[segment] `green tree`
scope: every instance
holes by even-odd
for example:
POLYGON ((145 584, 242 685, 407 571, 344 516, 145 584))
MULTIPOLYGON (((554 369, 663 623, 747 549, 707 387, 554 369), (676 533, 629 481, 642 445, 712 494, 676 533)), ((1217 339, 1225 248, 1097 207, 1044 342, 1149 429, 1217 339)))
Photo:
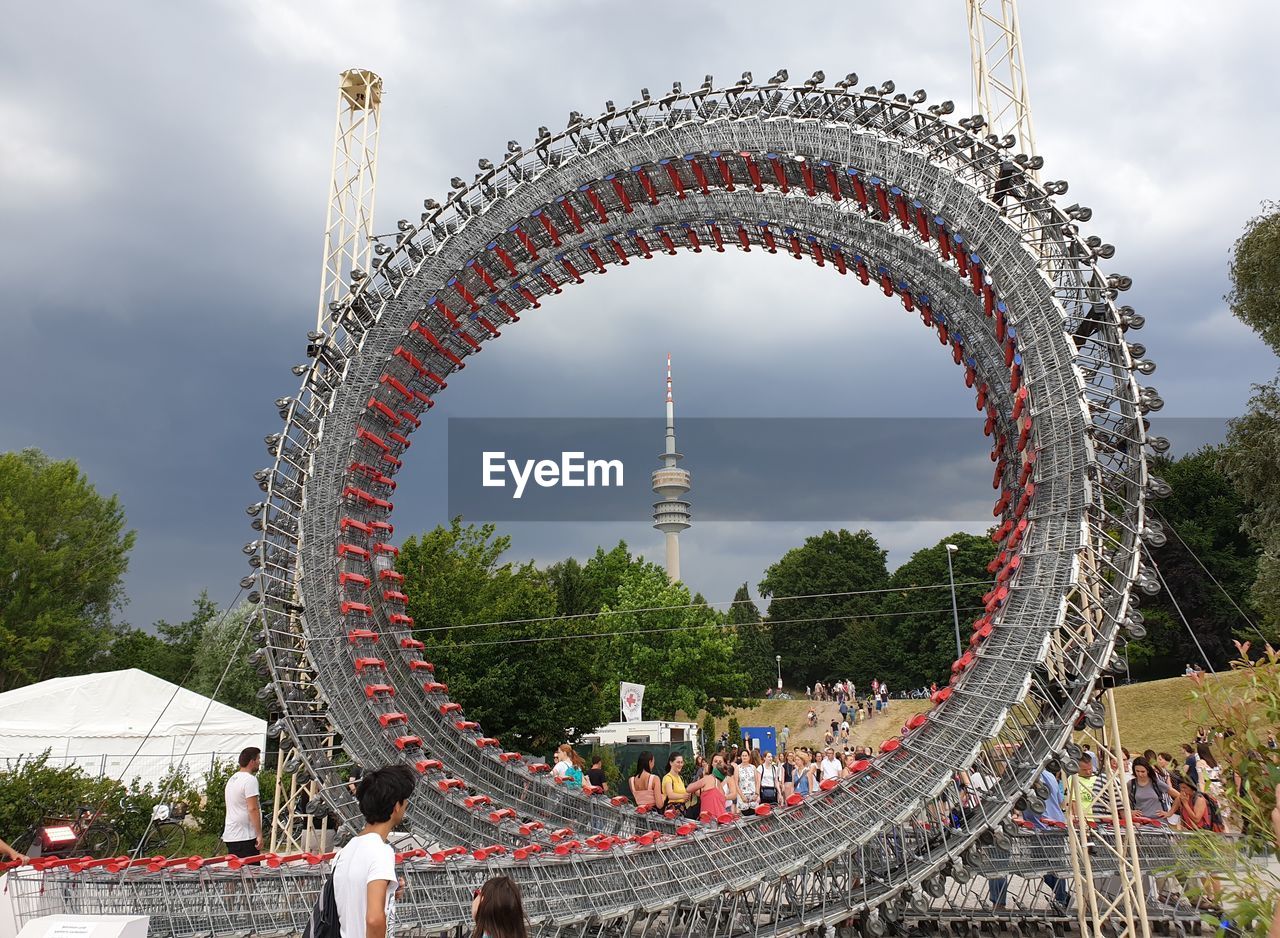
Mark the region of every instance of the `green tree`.
POLYGON ((410 537, 402 546, 397 568, 405 574, 410 613, 442 680, 450 684, 451 694, 490 732, 528 751, 541 751, 595 728, 601 709, 601 683, 595 665, 595 642, 585 636, 594 629, 590 619, 556 620, 556 595, 542 572, 529 563, 518 564, 502 560, 511 539, 498 535, 493 525, 465 525, 456 517, 447 528, 440 526, 419 538, 410 537))
POLYGON ((1243 529, 1255 540, 1261 550, 1251 591, 1252 606, 1262 615, 1264 629, 1270 636, 1280 632, 1280 474, 1276 468, 1280 463, 1280 380, 1256 386, 1247 411, 1243 416, 1230 421, 1225 448, 1218 467, 1232 481, 1248 507, 1242 514, 1243 529))
POLYGON ((717 746, 717 740, 715 730, 716 726, 715 717, 709 712, 704 715, 704 717, 701 728, 702 755, 709 760, 716 750, 717 746))
POLYGON ((253 630, 252 607, 242 604, 224 616, 211 618, 204 624, 194 656, 194 669, 186 686, 192 690, 247 713, 266 718, 267 706, 257 698, 257 692, 264 684, 266 676, 259 673, 250 662, 249 657, 255 647, 247 631, 253 630))
POLYGON ((547 584, 553 593, 557 612, 564 616, 576 616, 589 615, 598 612, 600 606, 597 591, 583 567, 575 558, 571 557, 548 566, 544 571, 547 584))
POLYGON ((122 580, 135 533, 125 530, 125 516, 117 498, 100 496, 72 460, 54 462, 36 449, 0 455, 0 691, 54 677, 93 671, 112 640, 112 614, 124 604, 122 580))
POLYGON ((586 581, 586 597, 584 601, 590 610, 597 611, 607 606, 613 607, 618 605, 618 591, 632 566, 636 561, 625 542, 620 540, 618 544, 607 552, 598 547, 594 556, 589 559, 583 568, 584 577, 586 581))
POLYGON ((1265 202, 1261 213, 1250 220, 1234 246, 1229 270, 1231 289, 1225 298, 1233 314, 1256 331, 1275 353, 1280 354, 1280 203, 1265 202))
POLYGON ((767 624, 763 622, 759 610, 751 599, 747 586, 744 582, 736 592, 727 616, 727 623, 735 627, 738 646, 738 662, 747 679, 747 692, 749 696, 763 696, 766 689, 773 686, 775 681, 776 667, 773 638, 767 624))
POLYGON ((862 529, 855 534, 843 529, 807 538, 803 546, 792 549, 768 569, 758 587, 762 596, 770 599, 768 611, 776 654, 782 655, 782 668, 798 685, 839 677, 831 651, 842 636, 846 647, 856 647, 875 632, 868 619, 850 619, 875 613, 879 605, 879 597, 875 592, 888 586, 885 552, 871 533, 862 529))
POLYGON ((100 670, 109 671, 136 668, 158 676, 169 672, 169 650, 163 639, 153 633, 125 624, 113 625, 108 652, 100 659, 100 670))
POLYGON ((1174 460, 1156 458, 1150 462, 1150 471, 1170 484, 1173 490, 1169 498, 1148 502, 1147 509, 1154 522, 1164 524, 1165 545, 1150 548, 1150 554, 1168 587, 1141 604, 1148 636, 1129 645, 1130 669, 1134 678, 1152 679, 1182 674, 1187 662, 1201 662, 1201 647, 1215 669, 1225 668, 1234 656, 1234 640, 1252 633, 1231 598, 1256 622, 1256 613, 1250 608, 1249 591, 1258 573, 1259 546, 1240 523, 1248 510, 1247 503, 1222 467, 1228 462, 1221 447, 1207 447, 1174 460), (1195 638, 1181 619, 1185 615, 1195 638))
MULTIPOLYGON (((620 680, 646 684, 644 711, 652 718, 672 719, 679 710, 692 715, 703 709, 718 714, 743 695, 747 682, 736 659, 735 637, 725 628, 716 613, 704 603, 694 603, 685 585, 669 582, 663 567, 638 559, 632 559, 617 589, 616 605, 606 605, 600 614, 604 630, 614 633, 603 641, 598 666, 606 678, 606 686, 615 694, 620 680)), ((607 696, 602 716, 611 720, 614 712, 612 697, 607 696)))
POLYGON ((137 668, 175 684, 191 686, 189 679, 197 662, 197 653, 206 629, 220 614, 216 605, 203 590, 193 603, 194 609, 190 618, 177 623, 160 620, 155 623, 153 633, 127 626, 116 629, 108 654, 102 664, 102 670, 137 668))
MULTIPOLYGON (((880 611, 886 614, 874 622, 881 643, 864 643, 863 658, 870 657, 873 667, 891 686, 905 690, 944 681, 949 675, 949 667, 956 657, 956 632, 949 585, 947 543, 958 547, 951 560, 956 586, 956 604, 959 611, 962 649, 967 649, 973 620, 980 614, 981 599, 994 578, 986 569, 998 550, 989 537, 957 532, 926 548, 917 551, 890 576, 890 592, 883 594, 880 611)), ((876 674, 851 666, 851 674, 860 686, 867 685, 876 674)))
MULTIPOLYGON (((1226 448, 1220 466, 1250 506, 1244 517, 1245 530, 1257 541, 1262 551, 1252 589, 1253 606, 1263 615, 1264 630, 1273 635, 1280 631, 1280 476, 1275 467, 1280 464, 1280 378, 1254 387, 1247 413, 1230 422, 1226 448)), ((1235 316, 1255 330, 1271 349, 1280 355, 1280 203, 1266 202, 1261 213, 1250 220, 1234 246, 1230 269, 1231 289, 1225 298, 1235 316)))

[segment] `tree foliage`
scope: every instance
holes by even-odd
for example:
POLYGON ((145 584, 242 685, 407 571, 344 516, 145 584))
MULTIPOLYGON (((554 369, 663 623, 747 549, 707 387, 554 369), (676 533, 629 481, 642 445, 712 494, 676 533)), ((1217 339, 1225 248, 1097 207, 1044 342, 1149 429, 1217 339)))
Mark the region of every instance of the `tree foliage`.
POLYGON ((746 679, 746 691, 751 696, 763 696, 765 690, 773 686, 776 680, 776 664, 773 638, 768 624, 763 621, 759 610, 751 599, 747 585, 743 583, 737 590, 727 614, 727 624, 734 626, 737 643, 737 659, 746 679))
POLYGON ((112 615, 123 603, 122 581, 135 533, 125 530, 125 515, 116 497, 102 497, 72 461, 53 461, 37 450, 0 454, 0 691, 58 676, 89 672, 97 667, 112 638, 112 615))
POLYGON ((870 659, 871 669, 850 666, 859 685, 878 675, 892 686, 905 690, 944 681, 956 656, 956 629, 951 600, 946 544, 954 544, 958 549, 952 558, 962 650, 969 648, 970 625, 979 613, 984 593, 989 589, 993 578, 986 568, 998 550, 989 537, 958 532, 916 552, 890 576, 890 592, 884 594, 875 630, 882 640, 862 655, 870 659))
POLYGON ((1130 675, 1139 679, 1153 679, 1182 674, 1187 663, 1203 663, 1201 647, 1214 668, 1224 668, 1234 655, 1234 640, 1251 632, 1231 598, 1255 621, 1249 601, 1249 589, 1257 573, 1258 545, 1240 525, 1248 504, 1223 471, 1223 449, 1210 446, 1174 460, 1155 458, 1149 470, 1172 485, 1172 494, 1164 500, 1148 502, 1148 510, 1155 521, 1164 525, 1166 544, 1149 550, 1169 589, 1143 601, 1147 637, 1129 644, 1130 675))
POLYGON ((451 692, 489 732, 500 733, 530 751, 542 751, 563 741, 570 728, 578 734, 594 729, 598 709, 590 642, 564 639, 564 635, 584 632, 584 620, 556 620, 555 593, 544 574, 530 563, 515 563, 501 559, 510 546, 510 537, 499 536, 494 525, 465 525, 456 517, 448 527, 440 526, 420 538, 410 537, 402 547, 398 562, 410 599, 409 612, 441 679, 452 685, 451 692))
POLYGON ((799 685, 842 678, 832 653, 838 641, 845 652, 874 642, 875 630, 866 616, 875 614, 881 597, 875 592, 888 586, 887 555, 870 532, 862 529, 855 534, 843 529, 807 538, 803 545, 793 549, 768 568, 758 587, 762 596, 769 598, 768 617, 772 629, 775 653, 782 656, 782 670, 799 685))
MULTIPOLYGON (((1220 465, 1250 506, 1243 523, 1262 549, 1251 594, 1253 603, 1264 619, 1264 631, 1273 636, 1280 631, 1280 472, 1280 378, 1255 387, 1246 413, 1230 422, 1226 450, 1220 465)), ((1272 349, 1280 355, 1280 203, 1266 202, 1261 213, 1250 220, 1234 246, 1230 268, 1231 290, 1225 298, 1235 316, 1255 330, 1272 349)))
POLYGON ((1255 330, 1276 353, 1280 355, 1280 203, 1268 202, 1263 204, 1263 211, 1249 221, 1234 246, 1229 270, 1231 289, 1225 298, 1235 316, 1255 330))
POLYGON ((255 670, 248 657, 255 647, 246 630, 253 628, 251 606, 241 605, 223 616, 211 615, 203 627, 194 654, 194 668, 187 685, 189 689, 247 713, 265 718, 268 714, 267 705, 258 699, 257 692, 267 679, 255 670))
MULTIPOLYGON (((683 583, 670 583, 664 568, 636 557, 630 562, 617 589, 615 603, 601 609, 601 617, 611 635, 602 645, 599 667, 606 676, 606 687, 616 688, 620 680, 646 684, 644 711, 651 718, 672 719, 679 710, 691 716, 704 708, 717 715, 746 692, 746 678, 737 659, 735 638, 706 602, 694 603, 683 583)), ((602 716, 612 719, 612 704, 602 716)))
POLYGON ((1280 379, 1255 387, 1246 413, 1230 422, 1226 445, 1219 464, 1221 471, 1232 481, 1247 507, 1242 516, 1244 530, 1255 540, 1260 549, 1251 594, 1252 604, 1262 616, 1264 631, 1273 636, 1280 632, 1280 470, 1280 379))
MULTIPOLYGON (((116 626, 109 650, 101 665, 101 670, 117 670, 129 668, 138 668, 175 684, 190 686, 189 678, 198 662, 198 652, 206 629, 218 618, 218 608, 204 591, 194 602, 192 616, 175 624, 161 619, 154 624, 154 633, 126 625, 116 626)), ((227 661, 225 656, 218 668, 227 661)))

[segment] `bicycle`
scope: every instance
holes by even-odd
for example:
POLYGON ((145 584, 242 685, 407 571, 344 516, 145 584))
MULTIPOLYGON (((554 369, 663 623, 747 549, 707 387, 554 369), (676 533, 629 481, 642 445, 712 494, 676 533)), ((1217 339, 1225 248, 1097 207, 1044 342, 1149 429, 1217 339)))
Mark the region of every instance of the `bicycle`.
POLYGON ((70 817, 48 815, 40 804, 31 797, 30 802, 35 809, 36 820, 23 837, 23 841, 30 844, 27 855, 62 858, 89 855, 99 858, 112 856, 119 843, 119 835, 93 806, 80 805, 70 817))
POLYGON ((158 803, 153 809, 151 823, 133 854, 140 857, 148 857, 161 856, 167 859, 174 859, 185 855, 183 851, 186 837, 186 806, 180 801, 172 806, 158 803))

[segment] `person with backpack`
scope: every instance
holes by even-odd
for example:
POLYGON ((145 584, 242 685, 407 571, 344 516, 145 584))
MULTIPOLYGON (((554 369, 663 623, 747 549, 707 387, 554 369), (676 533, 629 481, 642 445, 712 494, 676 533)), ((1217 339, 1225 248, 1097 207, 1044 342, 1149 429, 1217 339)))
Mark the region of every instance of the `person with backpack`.
POLYGON ((1199 743, 1196 748, 1197 766, 1199 773, 1199 786, 1201 790, 1213 795, 1216 799, 1220 799, 1223 791, 1220 767, 1207 743, 1199 743))
MULTIPOLYGON (((394 926, 397 876, 395 866, 395 850, 387 843, 389 834, 404 819, 409 799, 416 786, 416 775, 407 765, 392 765, 364 774, 359 784, 356 795, 366 823, 362 831, 340 850, 334 862, 332 876, 334 907, 337 914, 340 938, 384 938, 391 933, 394 926)), ((332 938, 327 935, 313 933, 312 938, 332 938)))
POLYGON ((1178 813, 1181 828, 1186 831, 1205 830, 1220 832, 1224 830, 1221 814, 1216 801, 1212 796, 1198 790, 1196 786, 1189 778, 1184 777, 1179 780, 1178 791, 1170 810, 1170 814, 1178 813))
POLYGON ((1159 779, 1150 763, 1144 755, 1133 759, 1132 766, 1133 777, 1128 781, 1128 796, 1131 809, 1135 816, 1166 821, 1171 815, 1172 797, 1166 785, 1159 779))

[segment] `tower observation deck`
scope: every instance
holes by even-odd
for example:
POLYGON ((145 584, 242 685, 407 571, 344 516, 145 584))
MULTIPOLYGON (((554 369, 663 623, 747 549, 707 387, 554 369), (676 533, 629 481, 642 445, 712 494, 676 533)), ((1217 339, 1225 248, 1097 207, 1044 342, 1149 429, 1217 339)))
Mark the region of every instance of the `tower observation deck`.
POLYGON ((682 457, 675 447, 674 411, 672 388, 671 357, 667 355, 665 448, 660 457, 663 466, 652 473, 652 491, 663 500, 654 503, 654 527, 665 534, 665 564, 669 579, 673 582, 680 580, 679 534, 691 526, 690 503, 683 498, 691 489, 690 472, 677 466, 682 457))

